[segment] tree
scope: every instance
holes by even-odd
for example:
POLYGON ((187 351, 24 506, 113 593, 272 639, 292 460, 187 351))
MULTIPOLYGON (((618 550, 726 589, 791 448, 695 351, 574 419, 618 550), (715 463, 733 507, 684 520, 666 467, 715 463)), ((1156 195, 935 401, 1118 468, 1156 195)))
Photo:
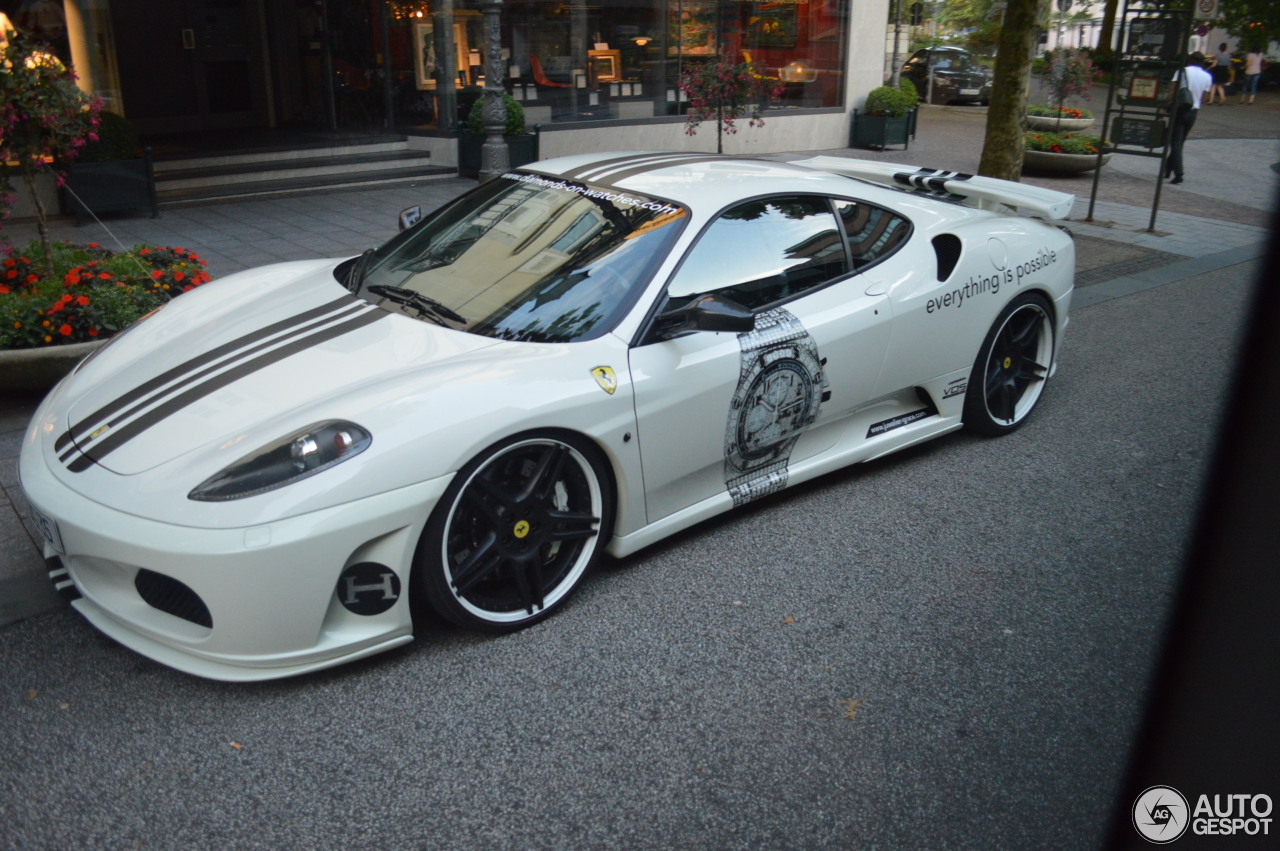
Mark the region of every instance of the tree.
POLYGON ((1042 21, 1048 8, 1047 0, 1008 0, 1000 33, 991 100, 988 112, 983 150, 978 171, 982 175, 1017 181, 1020 176, 1023 161, 1026 106, 1031 64, 1042 21))
POLYGON ((999 14, 994 0, 948 0, 937 16, 937 23, 940 30, 965 33, 963 43, 966 48, 982 54, 990 54, 997 44, 1000 26, 999 14))
POLYGON ((1115 20, 1117 15, 1119 0, 1105 0, 1103 16, 1098 39, 1095 49, 1095 55, 1102 58, 1111 58, 1113 51, 1112 44, 1114 37, 1115 20))
POLYGON ((36 188, 36 175, 50 167, 50 162, 72 160, 87 141, 95 140, 100 101, 81 92, 75 83, 75 75, 51 54, 43 51, 25 35, 10 31, 0 36, 0 206, 6 216, 14 200, 8 172, 16 167, 31 198, 49 275, 53 275, 52 258, 46 211, 36 188))
POLYGON ((716 62, 695 66, 686 71, 680 82, 680 87, 689 97, 689 110, 687 114, 685 131, 686 135, 695 135, 700 122, 715 120, 717 129, 717 153, 721 153, 723 148, 722 135, 738 133, 736 121, 744 115, 748 116, 750 127, 763 126, 762 110, 769 98, 781 95, 782 87, 778 80, 760 75, 753 63, 734 63, 726 58, 716 62))
POLYGON ((1273 0, 1221 0, 1220 11, 1224 27, 1229 33, 1242 39, 1247 48, 1258 47, 1265 50, 1267 45, 1274 40, 1280 40, 1280 5, 1273 0))

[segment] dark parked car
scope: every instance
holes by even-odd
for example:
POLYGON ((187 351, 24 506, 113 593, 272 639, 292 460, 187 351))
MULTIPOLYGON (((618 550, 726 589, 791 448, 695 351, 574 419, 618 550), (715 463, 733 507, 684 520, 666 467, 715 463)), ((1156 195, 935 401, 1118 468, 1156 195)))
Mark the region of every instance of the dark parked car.
POLYGON ((954 102, 987 104, 991 98, 992 73, 966 50, 952 47, 921 48, 909 58, 902 68, 901 77, 912 80, 922 100, 928 98, 930 103, 945 104, 954 102), (929 99, 929 81, 930 71, 933 75, 933 96, 929 99))

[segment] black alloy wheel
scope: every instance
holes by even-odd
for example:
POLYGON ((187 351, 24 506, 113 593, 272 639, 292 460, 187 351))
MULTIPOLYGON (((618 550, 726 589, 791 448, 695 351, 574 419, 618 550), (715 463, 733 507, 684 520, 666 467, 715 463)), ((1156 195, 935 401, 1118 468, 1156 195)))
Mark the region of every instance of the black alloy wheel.
POLYGON ((487 632, 508 632, 539 621, 564 602, 603 550, 612 529, 613 507, 612 479, 600 452, 585 440, 561 433, 515 437, 487 450, 460 471, 432 513, 415 557, 415 589, 440 615, 457 624, 487 632))
POLYGON ((986 337, 970 376, 964 410, 964 423, 979 433, 995 436, 1005 434, 1021 426, 1031 414, 1042 394, 1051 368, 1054 351, 1054 327, 1049 303, 1038 293, 1026 293, 1015 299, 1002 310, 986 337))

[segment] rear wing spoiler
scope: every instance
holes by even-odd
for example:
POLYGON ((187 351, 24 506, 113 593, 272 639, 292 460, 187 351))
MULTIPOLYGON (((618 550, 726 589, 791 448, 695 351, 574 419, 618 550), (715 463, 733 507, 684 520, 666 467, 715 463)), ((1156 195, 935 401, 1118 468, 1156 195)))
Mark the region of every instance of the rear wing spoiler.
POLYGON ((884 162, 829 156, 820 156, 791 162, 793 164, 886 186, 913 191, 930 196, 958 201, 985 210, 1001 212, 1010 207, 1022 212, 1054 219, 1065 219, 1072 211, 1075 195, 989 177, 884 162))

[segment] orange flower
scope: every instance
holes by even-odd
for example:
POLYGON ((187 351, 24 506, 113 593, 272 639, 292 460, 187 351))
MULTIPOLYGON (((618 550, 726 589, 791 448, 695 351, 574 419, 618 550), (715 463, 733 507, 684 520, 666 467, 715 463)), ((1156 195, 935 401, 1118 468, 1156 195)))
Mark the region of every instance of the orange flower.
POLYGON ((73 271, 65 275, 64 281, 67 286, 73 286, 79 284, 81 281, 81 277, 73 271))
POLYGON ((90 299, 86 296, 81 295, 76 299, 76 303, 80 306, 88 306, 90 303, 90 299))
POLYGON ((99 279, 105 280, 109 280, 111 278, 111 274, 108 272, 102 272, 98 274, 99 279))
POLYGON ((68 324, 63 324, 59 329, 59 333, 63 336, 70 336, 73 332, 72 327, 68 324))
POLYGON ((151 273, 151 277, 156 280, 159 280, 164 274, 159 270, 153 270, 151 273))
POLYGON ((184 280, 186 276, 182 271, 176 271, 174 274, 174 279, 176 282, 180 282, 184 280))
POLYGON ((28 274, 26 281, 28 285, 36 283, 39 279, 37 275, 33 274, 28 274))
POLYGON ((95 338, 99 335, 99 330, 96 326, 90 328, 88 332, 88 336, 95 338))
POLYGON ((0 284, 0 294, 9 294, 10 292, 8 287, 0 284))

